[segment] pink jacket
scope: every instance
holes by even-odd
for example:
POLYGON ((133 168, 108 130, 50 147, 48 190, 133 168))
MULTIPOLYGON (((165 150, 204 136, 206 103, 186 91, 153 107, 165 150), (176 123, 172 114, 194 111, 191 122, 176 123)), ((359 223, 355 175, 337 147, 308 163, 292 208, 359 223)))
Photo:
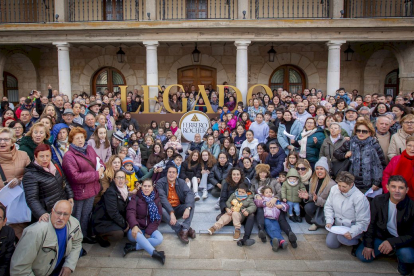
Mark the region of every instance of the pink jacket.
POLYGON ((105 163, 109 160, 110 156, 112 155, 111 146, 105 149, 104 147, 105 143, 101 143, 98 149, 94 146, 96 146, 95 142, 96 141, 92 138, 88 140, 88 145, 92 147, 100 159, 105 163))
POLYGON ((289 206, 285 203, 283 202, 279 203, 283 206, 282 209, 278 209, 276 206, 271 208, 267 207, 266 206, 266 202, 268 202, 273 199, 269 197, 262 197, 262 200, 256 199, 254 201, 257 207, 262 207, 264 211, 264 216, 265 218, 274 219, 278 220, 281 210, 285 212, 289 209, 289 206))
MULTIPOLYGON (((68 181, 73 191, 74 195, 74 200, 82 200, 87 199, 93 197, 98 194, 101 188, 99 181, 99 173, 96 169, 96 159, 98 156, 92 147, 88 145, 86 155, 79 152, 70 147, 69 148, 68 152, 64 155, 62 163, 62 167, 68 181), (90 162, 86 161, 85 158, 89 160, 90 162)), ((102 160, 100 160, 101 165, 104 166, 102 160)))
POLYGON ((237 124, 237 118, 238 117, 234 116, 233 117, 227 124, 227 125, 231 131, 235 129, 237 124))

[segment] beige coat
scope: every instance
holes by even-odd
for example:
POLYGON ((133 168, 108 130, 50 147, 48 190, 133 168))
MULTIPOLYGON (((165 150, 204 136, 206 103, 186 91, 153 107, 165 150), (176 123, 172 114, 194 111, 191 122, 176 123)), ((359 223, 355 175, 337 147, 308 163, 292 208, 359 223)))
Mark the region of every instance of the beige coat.
MULTIPOLYGON (((315 203, 315 205, 320 207, 324 207, 326 201, 329 195, 331 188, 338 184, 333 180, 331 178, 324 188, 324 183, 322 183, 322 185, 319 190, 317 195, 317 199, 315 203)), ((317 181, 316 179, 316 183, 313 183, 311 178, 310 189, 309 187, 310 191, 314 190, 314 184, 316 187, 318 179, 317 181)), ((311 191, 309 194, 309 198, 308 200, 304 200, 305 202, 306 203, 314 200, 312 198, 313 196, 311 191)))
POLYGON ((406 148, 406 141, 407 137, 412 136, 407 133, 401 128, 393 135, 392 135, 390 143, 388 150, 388 154, 387 155, 389 160, 390 160, 395 156, 400 155, 406 148))
MULTIPOLYGON (((10 272, 12 276, 27 275, 36 275, 43 276, 50 275, 53 271, 57 263, 58 251, 59 250, 57 236, 54 228, 50 220, 47 222, 38 222, 29 226, 25 229, 21 238, 14 252, 11 262, 10 272)), ((75 270, 82 247, 82 243, 83 237, 78 220, 71 216, 66 226, 67 228, 67 242, 64 256, 65 260, 63 267, 67 267, 73 271, 75 270)))
MULTIPOLYGON (((0 164, 4 172, 7 182, 15 178, 21 180, 23 176, 25 167, 30 163, 30 159, 26 152, 17 150, 14 146, 13 149, 8 152, 0 153, 0 164)), ((3 188, 3 181, 0 181, 0 189, 3 188)))

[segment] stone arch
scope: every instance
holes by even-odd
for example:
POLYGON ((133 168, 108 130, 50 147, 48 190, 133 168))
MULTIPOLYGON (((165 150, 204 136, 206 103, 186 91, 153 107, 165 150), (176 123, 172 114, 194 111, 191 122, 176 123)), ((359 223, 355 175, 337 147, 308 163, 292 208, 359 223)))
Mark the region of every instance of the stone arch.
POLYGON ((19 86, 19 97, 26 96, 29 91, 34 89, 38 89, 38 73, 34 64, 32 60, 28 57, 24 51, 15 50, 17 51, 11 51, 6 54, 4 58, 0 59, 2 63, 1 78, 3 78, 3 72, 6 71, 17 77, 19 86))
POLYGON ((196 63, 193 62, 192 56, 193 55, 189 54, 182 57, 173 63, 169 70, 165 83, 160 83, 160 85, 166 85, 176 84, 178 80, 178 76, 177 73, 178 69, 186 66, 197 65, 203 65, 211 67, 216 68, 217 72, 217 84, 221 84, 225 81, 229 80, 227 73, 222 64, 218 60, 211 56, 206 54, 200 54, 200 62, 196 63))
POLYGON ((126 80, 126 84, 128 85, 128 90, 134 89, 138 84, 136 75, 127 62, 121 63, 117 62, 117 57, 113 55, 104 55, 93 59, 85 65, 79 77, 78 81, 79 85, 72 88, 75 92, 86 91, 92 91, 91 86, 93 78, 96 72, 98 72, 101 68, 106 67, 113 67, 117 69, 122 73, 126 80))
POLYGON ((322 87, 320 81, 320 77, 318 71, 316 67, 310 59, 300 54, 294 53, 282 53, 275 55, 275 62, 266 62, 261 69, 259 74, 257 78, 257 83, 262 84, 269 85, 269 79, 271 75, 275 69, 282 65, 291 64, 296 66, 300 68, 304 72, 306 80, 307 87, 322 87))
POLYGON ((364 87, 363 94, 384 93, 384 81, 387 74, 391 71, 399 68, 400 64, 392 51, 388 49, 383 49, 375 52, 370 56, 366 63, 364 70, 364 87))

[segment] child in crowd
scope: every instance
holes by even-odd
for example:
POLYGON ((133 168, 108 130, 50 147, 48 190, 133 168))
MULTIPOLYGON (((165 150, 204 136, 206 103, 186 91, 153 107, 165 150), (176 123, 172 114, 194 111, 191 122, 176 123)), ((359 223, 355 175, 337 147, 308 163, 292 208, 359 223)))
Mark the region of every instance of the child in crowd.
POLYGON ((288 243, 284 239, 281 233, 280 225, 278 221, 281 211, 285 212, 290 208, 287 204, 279 201, 279 200, 276 201, 276 205, 272 207, 267 207, 267 202, 270 202, 274 197, 273 189, 269 186, 265 186, 260 189, 259 193, 261 196, 256 198, 254 201, 258 208, 263 208, 265 220, 265 230, 267 234, 270 238, 270 243, 274 252, 278 252, 279 248, 286 249, 288 243))
POLYGON ((164 142, 165 138, 166 140, 166 135, 164 133, 164 129, 160 127, 158 129, 158 134, 156 135, 156 139, 162 140, 160 141, 163 142, 164 142))
POLYGON ((271 118, 270 121, 273 122, 275 121, 277 117, 277 113, 276 112, 274 103, 269 103, 269 105, 267 107, 267 112, 268 110, 271 114, 271 118))
POLYGON ((136 194, 137 192, 137 188, 138 180, 135 174, 135 171, 133 167, 133 161, 131 158, 127 157, 123 159, 121 170, 125 172, 126 176, 126 183, 130 194, 136 194))
POLYGON ((244 127, 246 131, 249 130, 250 126, 252 123, 249 118, 249 114, 247 112, 243 112, 241 116, 241 120, 244 125, 244 127))
POLYGON ((213 118, 211 121, 211 127, 212 131, 216 130, 220 130, 219 129, 218 119, 217 118, 213 118))
POLYGON ((142 133, 139 131, 136 132, 137 142, 138 140, 139 144, 141 144, 145 141, 144 140, 142 136, 142 133))
POLYGON ((235 116, 231 113, 228 113, 227 116, 227 121, 228 119, 227 125, 230 131, 234 130, 236 128, 237 122, 237 116, 235 116))
POLYGON ((347 94, 345 93, 345 89, 343 88, 339 88, 338 93, 336 97, 336 99, 341 99, 345 100, 346 104, 349 105, 351 101, 351 100, 347 94))
POLYGON ((299 196, 299 191, 306 191, 304 184, 300 180, 300 176, 296 169, 293 168, 288 171, 286 178, 288 179, 283 183, 282 188, 282 200, 289 205, 289 219, 293 222, 302 222, 302 218, 300 216, 300 208, 299 203, 303 200, 299 196), (293 211, 296 213, 294 217, 293 211))
POLYGON ((149 136, 153 138, 154 140, 155 138, 155 136, 152 129, 148 129, 146 134, 145 137, 148 137, 149 136))
POLYGON ((229 131, 230 131, 230 130, 227 125, 227 123, 223 121, 223 122, 220 123, 220 134, 223 134, 226 130, 229 131))
POLYGON ((241 120, 241 117, 240 117, 243 112, 244 112, 243 106, 244 105, 239 103, 237 106, 237 109, 234 114, 237 118, 237 120, 241 120))
POLYGON ((175 148, 174 149, 176 154, 177 153, 181 153, 183 150, 182 146, 180 142, 178 142, 177 137, 174 135, 172 135, 168 142, 165 144, 164 149, 165 150, 169 147, 175 148))
POLYGON ((256 212, 257 208, 254 202, 253 194, 247 194, 248 188, 243 182, 238 188, 229 198, 226 203, 226 211, 214 225, 208 229, 209 234, 211 235, 216 231, 220 229, 227 224, 232 221, 235 228, 233 240, 238 241, 240 238, 240 232, 241 224, 246 217, 250 214, 256 212))
POLYGON ((223 121, 227 120, 224 118, 225 114, 230 113, 230 112, 227 106, 223 106, 222 108, 222 112, 220 116, 220 120, 223 121))
POLYGON ((272 120, 272 113, 270 111, 266 111, 264 117, 265 123, 267 123, 270 129, 271 126, 275 126, 274 125, 271 120, 272 120))
POLYGON ((213 135, 213 131, 212 128, 208 128, 206 133, 203 137, 203 141, 204 139, 206 141, 208 136, 213 135))
POLYGON ((281 171, 283 172, 280 172, 278 177, 277 179, 281 186, 283 185, 283 184, 286 180, 287 172, 281 171))

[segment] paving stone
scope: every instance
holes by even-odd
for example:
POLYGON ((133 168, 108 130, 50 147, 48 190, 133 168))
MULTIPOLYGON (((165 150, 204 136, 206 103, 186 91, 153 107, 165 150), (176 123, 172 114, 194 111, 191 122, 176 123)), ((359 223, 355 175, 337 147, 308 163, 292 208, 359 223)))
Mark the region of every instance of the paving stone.
MULTIPOLYGON (((252 246, 248 247, 244 247, 244 251, 246 255, 247 259, 260 260, 279 260, 283 259, 290 260, 294 260, 295 258, 291 250, 280 250, 277 252, 273 252, 268 238, 266 243, 262 243, 259 238, 256 238, 256 242, 257 243, 252 246)), ((294 250, 299 250, 297 249, 291 249, 294 250)))
MULTIPOLYGON (((155 249, 158 251, 165 251, 165 254, 167 258, 188 258, 190 255, 190 246, 189 244, 185 244, 180 241, 176 235, 175 238, 171 239, 164 239, 162 243, 155 249)), ((144 253, 145 256, 148 253, 144 253)), ((190 242, 192 242, 191 240, 190 238, 190 242)))
POLYGON ((324 245, 326 240, 326 235, 324 234, 317 234, 319 235, 313 234, 303 234, 303 238, 304 237, 306 241, 311 242, 313 241, 318 242, 323 242, 324 245))
POLYGON ((394 273, 397 271, 392 267, 390 263, 382 261, 376 261, 375 264, 371 263, 354 262, 350 263, 350 261, 336 260, 305 260, 306 265, 309 267, 309 271, 342 272, 365 272, 372 273, 376 272, 381 273, 394 273))
POLYGON ((90 259, 90 257, 88 256, 83 257, 79 258, 77 264, 76 268, 87 267, 88 267, 88 263, 90 259))
POLYGON ((95 268, 77 267, 72 275, 75 276, 97 276, 99 274, 100 268, 95 268))
POLYGON ((221 260, 207 259, 175 259, 167 257, 164 265, 157 261, 151 258, 139 258, 137 266, 139 268, 159 268, 177 270, 186 270, 190 269, 197 270, 197 269, 204 270, 221 270, 222 268, 221 260))
POLYGON ((329 276, 331 275, 327 272, 301 272, 283 271, 276 271, 276 276, 329 276))
POLYGON ((213 244, 205 239, 201 239, 200 234, 196 239, 191 241, 190 244, 190 259, 213 259, 214 257, 213 244))
POLYGON ((154 270, 153 276, 205 276, 239 276, 239 272, 237 271, 228 271, 200 270, 173 270, 167 269, 169 270, 163 269, 157 269, 159 270, 154 270))
POLYGON ((102 247, 98 244, 93 244, 90 250, 88 251, 87 249, 88 256, 95 257, 109 257, 114 249, 116 244, 115 243, 111 243, 111 244, 109 247, 105 248, 102 247))
POLYGON ((294 259, 301 260, 311 260, 320 259, 319 255, 317 253, 310 244, 309 242, 305 242, 297 241, 298 247, 295 249, 288 247, 288 250, 293 254, 294 258, 294 259))
POLYGON ((273 261, 265 260, 255 260, 256 266, 258 268, 262 270, 279 271, 309 271, 309 269, 304 260, 271 260, 273 261))
POLYGON ((98 276, 121 276, 119 275, 126 276, 133 276, 137 275, 142 276, 151 276, 152 274, 152 270, 150 269, 139 269, 133 268, 135 269, 118 268, 114 269, 115 268, 102 268, 99 273, 98 276))
POLYGON ((91 258, 88 263, 89 268, 90 267, 101 268, 136 268, 137 266, 138 260, 136 259, 128 258, 130 259, 125 258, 121 258, 101 257, 91 257, 91 258))
POLYGON ((225 270, 239 270, 237 271, 248 269, 255 269, 256 267, 254 260, 248 260, 228 259, 223 259, 222 261, 221 259, 222 265, 222 269, 225 270))
POLYGON ((240 276, 275 276, 275 273, 270 271, 261 271, 253 270, 242 270, 244 271, 240 271, 240 276))
POLYGON ((381 272, 375 273, 358 273, 340 272, 331 272, 330 275, 333 276, 394 276, 401 275, 398 273, 379 273, 381 272))
POLYGON ((325 243, 321 241, 322 242, 311 242, 309 243, 317 253, 321 260, 342 260, 359 261, 357 258, 351 255, 351 249, 353 248, 346 246, 342 246, 336 249, 331 249, 327 247, 325 243))
MULTIPOLYGON (((214 241, 213 243, 214 257, 216 259, 246 259, 245 254, 243 248, 237 246, 236 241, 214 241)), ((232 236, 229 236, 229 239, 232 239, 232 236)))

